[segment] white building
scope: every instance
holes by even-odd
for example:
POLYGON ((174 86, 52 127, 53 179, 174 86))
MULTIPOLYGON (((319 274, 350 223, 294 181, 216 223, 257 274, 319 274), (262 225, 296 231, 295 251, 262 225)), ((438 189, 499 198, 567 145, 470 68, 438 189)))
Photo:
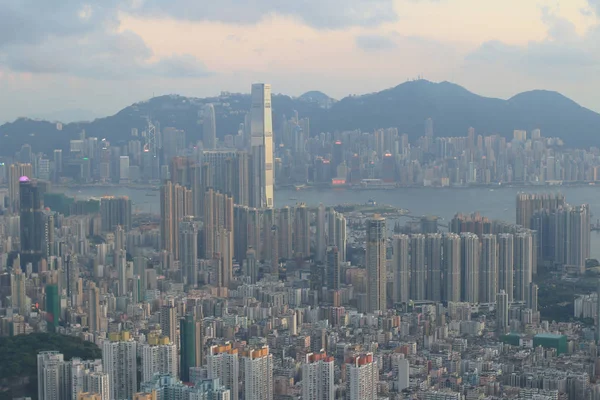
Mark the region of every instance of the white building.
POLYGON ((120 333, 111 333, 108 340, 104 341, 102 345, 102 355, 104 371, 108 374, 111 393, 110 398, 115 400, 128 399, 133 398, 133 394, 137 392, 137 371, 136 342, 130 338, 129 332, 122 332, 120 333))
POLYGON ((302 365, 302 400, 335 400, 334 369, 334 358, 327 356, 325 352, 321 353, 311 353, 306 355, 305 361, 302 365))
POLYGON ((175 378, 179 376, 178 371, 178 358, 177 347, 166 338, 150 338, 148 344, 144 344, 141 349, 142 377, 142 382, 146 382, 152 379, 155 374, 168 375, 175 378))
POLYGON ((240 362, 240 366, 243 376, 242 380, 243 386, 242 393, 245 400, 273 400, 273 356, 269 352, 269 347, 266 346, 258 349, 251 349, 241 352, 240 362))
POLYGON ((219 379, 221 384, 227 389, 230 389, 231 399, 238 399, 239 373, 239 364, 238 351, 237 349, 233 349, 231 343, 226 343, 225 345, 219 346, 211 346, 208 353, 207 359, 208 377, 211 379, 219 379))
POLYGON ((252 172, 253 182, 252 186, 251 206, 259 208, 273 208, 274 204, 273 195, 274 168, 273 167, 273 137, 272 120, 271 97, 271 88, 270 84, 259 83, 252 85, 251 96, 251 140, 252 172))
POLYGON ((374 358, 372 353, 367 353, 358 356, 352 357, 346 365, 346 400, 377 400, 378 367, 377 362, 374 358))

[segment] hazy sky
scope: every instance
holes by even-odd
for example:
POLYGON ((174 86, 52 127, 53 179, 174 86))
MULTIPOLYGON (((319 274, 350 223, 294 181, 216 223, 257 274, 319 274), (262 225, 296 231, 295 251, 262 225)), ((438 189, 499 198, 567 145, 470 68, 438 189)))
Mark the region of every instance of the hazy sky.
POLYGON ((252 81, 271 82, 274 91, 294 95, 317 89, 337 98, 381 90, 420 76, 433 81, 452 81, 482 95, 507 98, 519 92, 538 88, 559 91, 585 106, 600 112, 600 0, 207 0, 98 0, 80 1, 0 0, 0 121, 8 121, 20 116, 60 116, 64 110, 88 110, 97 115, 111 114, 132 103, 156 95, 174 93, 200 97, 218 94, 221 90, 248 92, 252 81))

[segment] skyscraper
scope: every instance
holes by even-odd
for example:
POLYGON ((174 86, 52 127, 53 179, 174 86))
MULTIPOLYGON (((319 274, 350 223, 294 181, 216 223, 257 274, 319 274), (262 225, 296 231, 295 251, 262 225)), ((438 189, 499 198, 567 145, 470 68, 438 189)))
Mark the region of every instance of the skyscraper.
POLYGON ((255 284, 258 280, 259 269, 259 265, 256 256, 256 252, 251 246, 246 253, 246 257, 244 261, 244 271, 246 275, 250 279, 250 283, 255 284))
POLYGON ((407 303, 410 298, 410 250, 410 238, 406 235, 395 235, 393 238, 393 260, 392 264, 394 279, 393 292, 393 301, 399 303, 407 303))
POLYGON ((378 396, 377 389, 377 383, 379 379, 379 373, 377 360, 375 360, 372 353, 368 353, 350 357, 346 362, 346 400, 377 400, 378 396))
POLYGON ((172 343, 177 343, 177 308, 171 305, 162 305, 160 312, 160 325, 163 335, 169 338, 172 343))
POLYGON ((498 261, 498 249, 496 235, 486 234, 481 236, 481 250, 479 299, 480 303, 492 303, 496 301, 496 295, 498 291, 497 287, 498 261))
POLYGON ((178 368, 179 364, 178 360, 177 347, 166 338, 151 337, 148 338, 148 343, 141 346, 141 366, 142 371, 141 382, 147 382, 151 380, 155 374, 168 375, 174 377, 179 377, 178 368))
POLYGON ((454 233, 444 234, 443 242, 442 257, 443 266, 442 270, 444 277, 445 286, 443 299, 448 302, 459 302, 461 298, 461 240, 460 236, 454 233))
POLYGON ((326 220, 325 209, 323 204, 319 204, 316 210, 316 236, 315 241, 316 247, 315 256, 316 260, 321 262, 325 261, 325 257, 327 245, 326 238, 326 220))
POLYGON ((48 331, 52 332, 56 332, 58 327, 61 313, 60 299, 57 285, 47 285, 45 290, 46 292, 46 299, 45 297, 46 306, 45 308, 48 331))
POLYGON ((293 249, 292 242, 293 230, 292 211, 290 207, 286 206, 279 210, 278 222, 279 244, 279 257, 287 260, 293 258, 293 249))
POLYGON ((327 273, 327 287, 330 289, 336 290, 340 289, 341 281, 341 272, 340 267, 339 252, 336 246, 329 246, 327 249, 326 263, 327 273))
POLYGON ((311 400, 335 400, 334 362, 334 358, 329 356, 323 351, 319 353, 310 353, 306 355, 302 367, 302 399, 311 400))
POLYGON ((161 250, 165 250, 173 254, 174 260, 179 260, 179 224, 181 219, 185 216, 193 215, 192 194, 190 190, 178 184, 174 184, 170 181, 166 181, 161 187, 160 192, 160 203, 161 219, 160 224, 161 250))
POLYGON ((122 226, 126 232, 131 230, 131 200, 127 197, 123 197, 103 196, 100 201, 100 208, 102 231, 105 232, 114 232, 117 226, 122 226))
POLYGON ((207 363, 208 377, 212 379, 218 378, 220 380, 221 384, 231 391, 231 399, 239 399, 239 372, 240 366, 238 354, 238 349, 234 349, 231 343, 227 343, 220 346, 211 346, 207 356, 207 363))
POLYGON ((22 272, 21 268, 18 267, 14 269, 13 274, 11 274, 11 304, 13 308, 18 308, 19 315, 26 316, 28 310, 27 297, 25 291, 25 286, 26 276, 22 272))
POLYGON ((514 236, 514 301, 523 302, 527 301, 529 286, 532 281, 532 267, 533 245, 533 239, 530 233, 519 233, 514 236))
POLYGON ((509 328, 509 303, 508 294, 504 290, 500 290, 500 291, 496 296, 496 303, 497 307, 496 316, 496 322, 498 334, 502 335, 507 333, 509 328))
POLYGON ((197 266, 198 258, 198 224, 193 217, 188 216, 183 219, 179 227, 180 265, 183 279, 185 284, 192 288, 198 287, 198 270, 197 266))
POLYGON ((462 266, 461 271, 462 285, 462 300, 466 302, 473 303, 479 302, 479 275, 480 253, 480 245, 478 236, 473 233, 463 233, 461 236, 461 244, 462 266))
POLYGON ((261 83, 257 84, 253 84, 251 96, 252 101, 251 110, 251 146, 252 166, 251 179, 253 183, 250 187, 252 191, 251 201, 251 205, 258 208, 271 208, 274 206, 273 193, 273 147, 272 142, 273 138, 272 123, 271 96, 271 86, 268 84, 261 83))
POLYGON ((44 248, 45 218, 43 210, 43 194, 36 182, 32 182, 28 177, 22 176, 19 181, 20 205, 20 232, 21 262, 24 267, 28 262, 33 264, 34 271, 37 271, 38 264, 45 253, 44 248))
POLYGON ((67 390, 69 386, 70 376, 69 372, 65 366, 63 354, 56 351, 47 351, 37 354, 38 399, 43 400, 60 400, 65 398, 69 398, 70 394, 67 390))
POLYGON ((432 234, 427 234, 425 244, 425 254, 427 269, 427 300, 438 301, 442 301, 442 278, 441 274, 442 254, 442 235, 438 233, 430 233, 432 234))
POLYGON ((113 333, 109 334, 109 340, 105 340, 102 345, 102 353, 103 369, 109 376, 110 381, 111 399, 130 399, 137 390, 137 354, 136 349, 137 342, 130 338, 129 332, 124 331, 119 333, 113 333))
POLYGON ((425 248, 425 235, 419 234, 415 234, 410 237, 411 244, 410 249, 410 263, 411 267, 410 290, 410 299, 415 300, 426 300, 426 271, 425 248))
POLYGON ((89 282, 88 291, 88 316, 89 332, 98 332, 101 328, 101 321, 100 298, 100 292, 98 288, 94 282, 89 282))
POLYGON ((184 382, 190 382, 190 368, 193 367, 201 366, 203 362, 203 350, 204 342, 202 329, 202 323, 200 319, 196 319, 192 314, 189 314, 180 319, 180 379, 184 382))
POLYGON ((386 239, 387 235, 385 219, 379 215, 375 215, 366 221, 366 259, 367 281, 367 310, 370 312, 378 310, 383 311, 387 309, 386 284, 387 284, 386 258, 386 239))
POLYGON ((242 371, 243 380, 242 381, 242 397, 246 400, 273 400, 273 355, 270 354, 268 345, 261 348, 252 348, 246 349, 240 352, 240 368, 242 371))
POLYGON ((309 210, 305 204, 301 203, 296 207, 295 212, 294 235, 294 240, 295 244, 294 249, 294 256, 302 258, 311 257, 310 248, 310 217, 309 210))
POLYGON ((9 182, 9 195, 10 207, 12 211, 16 213, 20 208, 19 204, 20 202, 20 181, 21 177, 29 177, 33 176, 33 169, 31 164, 14 163, 10 165, 8 180, 9 182))
POLYGON ((514 264, 515 260, 514 255, 514 235, 506 233, 497 235, 498 249, 498 290, 500 291, 504 290, 506 294, 508 303, 513 301, 514 286, 513 288, 514 268, 514 264))
POLYGON ((203 108, 203 145, 204 149, 216 149, 216 120, 214 106, 211 102, 211 104, 206 104, 203 108))

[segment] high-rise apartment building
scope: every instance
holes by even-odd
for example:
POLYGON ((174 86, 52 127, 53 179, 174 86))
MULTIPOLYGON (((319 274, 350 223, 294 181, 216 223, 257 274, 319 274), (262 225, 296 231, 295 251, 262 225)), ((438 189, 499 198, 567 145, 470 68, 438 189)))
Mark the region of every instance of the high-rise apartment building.
POLYGON ((386 256, 386 243, 387 233, 385 219, 379 215, 375 215, 366 221, 366 259, 367 281, 367 310, 370 312, 378 310, 382 311, 387 309, 386 287, 387 283, 386 256))
POLYGON ((268 84, 260 83, 252 85, 251 100, 251 154, 252 161, 251 180, 253 184, 249 186, 252 193, 251 198, 251 205, 258 208, 271 208, 274 206, 273 193, 274 174, 273 161, 273 137, 272 120, 271 97, 271 86, 268 84))
POLYGON ((497 281, 498 271, 498 248, 496 235, 489 234, 481 235, 481 252, 480 271, 479 276, 480 280, 479 285, 479 301, 482 303, 494 303, 496 300, 496 295, 498 291, 498 285, 497 281))
POLYGON ((411 268, 410 291, 410 300, 426 300, 426 276, 427 270, 426 270, 425 247, 426 239, 424 234, 413 234, 410 238, 411 245, 410 246, 410 262, 411 268))
POLYGON ((393 260, 392 265, 394 280, 393 291, 394 289, 393 300, 396 303, 407 303, 410 298, 410 237, 407 235, 395 235, 393 238, 393 260))
POLYGON ((95 332, 100 331, 101 327, 101 320, 100 297, 100 291, 94 282, 88 282, 88 316, 89 332, 95 332))
POLYGON ((297 206, 295 210, 294 229, 294 256, 297 258, 303 258, 310 257, 311 254, 310 249, 310 213, 306 204, 302 203, 297 206))
POLYGON ((61 400, 70 397, 70 372, 64 360, 64 355, 56 351, 41 352, 37 355, 38 399, 43 400, 61 400))
POLYGON ((20 315, 25 316, 27 315, 28 309, 27 298, 25 290, 25 286, 26 276, 22 271, 20 267, 16 267, 10 277, 11 285, 11 305, 13 308, 17 308, 20 315))
POLYGON ((527 233, 519 233, 514 236, 514 301, 522 302, 526 302, 530 283, 532 282, 533 244, 533 239, 531 234, 527 233))
POLYGON ((327 246, 326 235, 326 216, 325 207, 320 203, 316 210, 316 227, 315 250, 315 259, 321 262, 325 261, 326 250, 327 246))
POLYGON ((175 378, 179 376, 178 369, 179 364, 178 359, 177 347, 168 338, 164 337, 159 338, 152 336, 148 338, 148 343, 141 345, 141 365, 142 369, 141 382, 147 382, 151 380, 155 374, 168 375, 175 378))
POLYGON ((270 354, 268 345, 261 348, 252 348, 241 350, 239 359, 240 363, 240 369, 242 377, 242 397, 246 400, 273 400, 273 355, 270 354))
POLYGON ((473 303, 479 302, 479 277, 480 255, 480 244, 478 236, 473 233, 463 233, 461 236, 461 245, 462 265, 461 270, 462 286, 462 300, 466 302, 473 303))
POLYGON ((278 221, 279 245, 279 257, 283 259, 292 259, 293 255, 293 247, 292 243, 293 231, 293 213, 291 207, 285 206, 279 210, 278 221))
POLYGON ((427 290, 426 291, 427 300, 436 301, 442 301, 442 277, 441 273, 442 255, 442 234, 437 233, 426 234, 425 245, 425 260, 427 268, 426 281, 427 290))
POLYGON ((509 304, 513 301, 514 286, 513 288, 514 276, 514 264, 515 260, 514 253, 514 234, 504 233, 497 236, 498 248, 498 290, 500 291, 504 290, 508 299, 509 304))
POLYGON ((191 190, 178 184, 174 184, 170 181, 166 181, 160 189, 160 208, 161 214, 160 227, 161 249, 173 254, 174 260, 179 260, 179 224, 182 218, 186 216, 193 215, 192 195, 191 190))
POLYGON ((131 230, 131 225, 132 205, 131 200, 127 197, 123 197, 103 196, 100 201, 101 226, 103 232, 114 232, 117 226, 122 226, 126 232, 131 230))
POLYGON ((340 257, 340 262, 346 262, 346 220, 343 214, 336 212, 334 208, 331 207, 327 209, 327 223, 328 227, 327 234, 327 242, 329 246, 336 246, 338 249, 340 257))
POLYGON ((329 246, 327 249, 326 261, 327 277, 327 286, 329 289, 336 290, 340 289, 341 283, 341 274, 339 254, 337 247, 333 246, 329 246))
MULTIPOLYGON (((232 399, 238 399, 239 395, 240 363, 238 355, 238 349, 233 348, 230 342, 220 346, 211 346, 208 351, 207 362, 208 377, 212 379, 218 378, 225 388, 230 390, 232 399)), ((262 372, 266 374, 267 370, 262 372)))
POLYGON ((350 357, 346 362, 346 400, 376 400, 378 397, 377 388, 377 384, 379 380, 379 373, 377 360, 375 360, 372 353, 368 353, 350 357))
POLYGON ((496 324, 498 334, 501 335, 508 333, 509 327, 509 300, 508 295, 505 290, 501 290, 496 296, 496 305, 497 309, 496 314, 496 324))
POLYGON ((302 367, 302 400, 335 400, 334 362, 334 358, 329 356, 323 351, 319 353, 310 353, 306 355, 302 367))
POLYGON ((102 352, 103 368, 104 372, 108 374, 110 381, 111 399, 131 399, 137 391, 137 342, 130 338, 129 332, 124 331, 119 333, 109 333, 109 340, 105 340, 102 345, 102 352))
POLYGON ((204 149, 214 149, 217 147, 216 128, 216 119, 214 105, 212 104, 206 104, 203 108, 203 145, 204 149))
POLYGON ((163 336, 167 337, 172 343, 177 343, 177 308, 172 305, 163 305, 160 310, 160 325, 163 336))
POLYGON ((460 236, 454 233, 444 234, 443 241, 442 269, 444 277, 444 288, 443 299, 448 302, 459 302, 461 298, 461 286, 462 282, 461 277, 461 240, 460 236))
POLYGON ((198 285, 198 269, 197 265, 198 261, 198 233, 199 231, 198 224, 194 219, 194 217, 187 216, 180 222, 179 229, 179 242, 180 266, 184 283, 190 287, 195 289, 198 285))

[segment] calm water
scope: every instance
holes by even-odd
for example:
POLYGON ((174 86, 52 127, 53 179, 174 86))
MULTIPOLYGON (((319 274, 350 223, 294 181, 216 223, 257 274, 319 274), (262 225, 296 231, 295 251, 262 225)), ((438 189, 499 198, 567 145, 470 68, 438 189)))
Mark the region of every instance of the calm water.
MULTIPOLYGON (((498 188, 494 189, 484 188, 407 188, 392 190, 359 191, 338 189, 310 190, 296 191, 292 189, 283 189, 275 192, 275 206, 293 205, 301 201, 312 207, 322 203, 326 206, 344 203, 366 203, 370 198, 379 203, 407 209, 414 215, 432 214, 441 217, 447 222, 458 212, 469 213, 476 211, 491 219, 499 219, 515 222, 515 197, 519 191, 536 192, 562 192, 570 204, 589 204, 593 213, 592 222, 596 223, 600 215, 600 186, 584 186, 580 187, 544 188, 498 188)), ((99 197, 105 195, 128 196, 132 199, 135 211, 159 213, 159 191, 124 188, 126 187, 109 188, 96 187, 65 191, 68 195, 82 198, 99 197)), ((600 232, 592 232, 591 257, 600 259, 600 232)))

